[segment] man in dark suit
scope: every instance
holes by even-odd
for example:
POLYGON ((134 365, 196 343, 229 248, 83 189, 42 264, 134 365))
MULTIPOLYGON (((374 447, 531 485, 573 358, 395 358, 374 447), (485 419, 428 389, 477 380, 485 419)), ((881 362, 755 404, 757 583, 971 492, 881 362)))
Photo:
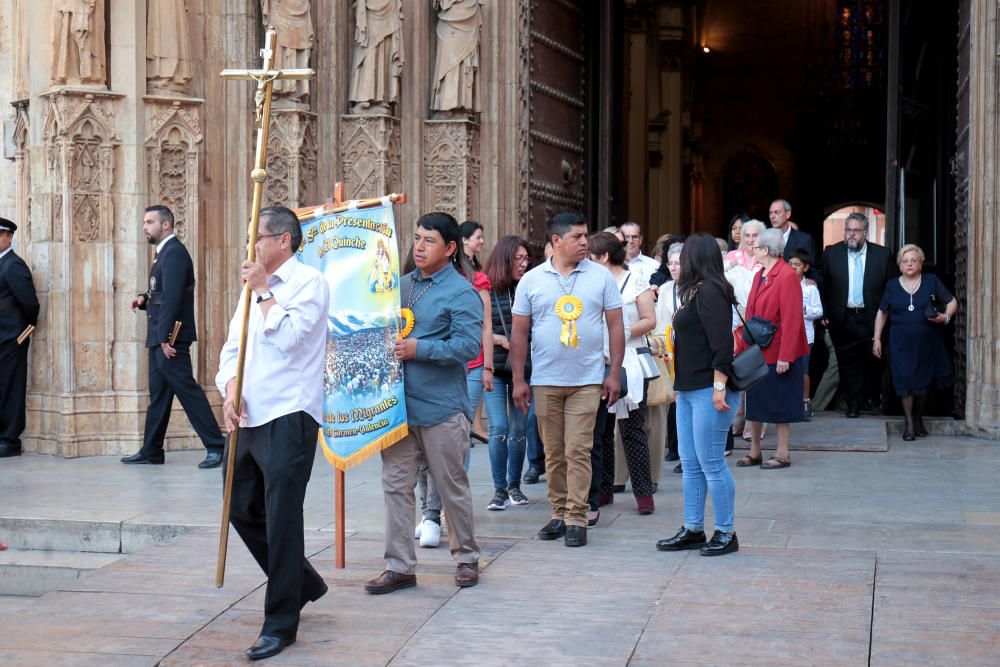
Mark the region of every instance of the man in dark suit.
POLYGON ((18 343, 17 339, 28 326, 37 324, 39 305, 29 268, 11 247, 14 233, 18 227, 11 221, 0 217, 0 458, 21 455, 20 435, 25 427, 25 415, 29 337, 18 343))
MULTIPOLYGON (((784 236, 785 244, 783 255, 785 262, 789 260, 796 249, 801 248, 807 252, 814 262, 816 257, 815 244, 811 235, 792 227, 791 222, 791 205, 787 200, 777 199, 771 203, 769 210, 769 217, 772 227, 781 231, 784 236)), ((815 280, 816 278, 814 271, 810 270, 808 277, 815 280)))
POLYGON ((148 291, 137 296, 131 306, 146 311, 150 401, 146 416, 143 446, 136 454, 120 459, 125 464, 163 464, 165 459, 163 445, 174 397, 177 396, 192 425, 208 451, 199 468, 212 468, 220 466, 225 441, 203 390, 193 377, 189 346, 197 339, 194 312, 194 267, 189 253, 174 233, 174 216, 167 206, 155 205, 146 209, 143 220, 143 232, 149 243, 158 247, 149 276, 148 291), (180 325, 175 334, 175 323, 180 325))
POLYGON ((878 409, 881 366, 871 353, 875 319, 886 283, 896 274, 895 266, 888 248, 867 241, 869 222, 865 215, 853 212, 847 218, 845 228, 845 240, 826 249, 820 263, 824 281, 820 288, 825 316, 824 322, 827 326, 835 348, 839 369, 840 387, 848 405, 847 417, 858 417, 861 409, 878 409))

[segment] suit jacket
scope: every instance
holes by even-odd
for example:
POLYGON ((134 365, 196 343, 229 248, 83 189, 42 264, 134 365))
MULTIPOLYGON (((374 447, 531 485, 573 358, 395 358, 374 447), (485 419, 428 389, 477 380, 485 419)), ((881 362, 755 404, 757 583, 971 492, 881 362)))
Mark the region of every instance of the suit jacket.
POLYGON ((0 343, 15 340, 27 326, 36 324, 40 308, 30 271, 26 263, 11 250, 0 259, 0 343))
POLYGON ((185 246, 175 236, 165 244, 155 260, 150 271, 145 307, 147 314, 147 327, 146 348, 152 348, 169 341, 175 321, 180 321, 182 325, 175 342, 192 342, 197 340, 194 307, 194 292, 195 280, 193 262, 185 246))
POLYGON ((813 266, 815 266, 817 257, 815 251, 815 246, 813 238, 810 234, 792 228, 784 249, 783 256, 786 262, 790 259, 793 251, 799 247, 807 251, 812 259, 813 266))
MULTIPOLYGON (((803 302, 801 282, 794 269, 783 261, 779 261, 768 271, 760 271, 753 275, 753 284, 748 297, 745 317, 746 321, 757 315, 778 325, 771 344, 763 352, 767 364, 775 364, 779 361, 792 362, 809 353, 803 314, 803 302)), ((741 352, 749 346, 740 335, 737 345, 737 353, 741 352)))
MULTIPOLYGON (((825 316, 829 321, 829 328, 831 335, 835 340, 845 338, 844 324, 847 308, 850 269, 846 242, 840 242, 827 248, 820 263, 824 280, 820 288, 825 316)), ((868 241, 862 292, 864 300, 864 318, 873 332, 875 319, 886 283, 898 273, 888 248, 868 241)))

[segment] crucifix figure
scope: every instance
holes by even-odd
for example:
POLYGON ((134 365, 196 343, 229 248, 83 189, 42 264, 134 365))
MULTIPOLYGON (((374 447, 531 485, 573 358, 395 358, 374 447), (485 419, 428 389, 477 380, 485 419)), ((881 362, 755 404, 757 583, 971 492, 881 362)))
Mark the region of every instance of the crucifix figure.
MULTIPOLYGON (((276 32, 274 27, 267 29, 264 48, 260 52, 263 62, 262 68, 257 70, 223 70, 220 75, 226 79, 251 79, 257 83, 255 95, 256 119, 258 127, 254 168, 250 175, 253 182, 253 196, 247 246, 247 262, 255 262, 264 183, 267 179, 266 162, 272 92, 272 85, 276 80, 289 79, 311 79, 315 74, 312 69, 273 69, 276 39, 276 32)), ((216 579, 217 588, 223 586, 228 538, 238 429, 230 434, 227 460, 216 579)), ((242 391, 246 353, 251 291, 248 285, 244 285, 241 298, 242 324, 237 356, 237 368, 233 398, 236 414, 240 414, 242 391)))

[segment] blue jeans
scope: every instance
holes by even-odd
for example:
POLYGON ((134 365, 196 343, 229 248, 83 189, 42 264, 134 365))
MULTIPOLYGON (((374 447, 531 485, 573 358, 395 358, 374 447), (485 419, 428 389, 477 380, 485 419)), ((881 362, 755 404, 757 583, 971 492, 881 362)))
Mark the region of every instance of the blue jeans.
POLYGON ((711 493, 715 518, 715 531, 733 532, 734 516, 735 486, 734 479, 725 461, 724 454, 727 433, 739 404, 738 393, 726 390, 726 402, 731 407, 728 411, 720 412, 715 409, 712 401, 713 389, 709 387, 704 389, 677 392, 676 412, 679 452, 683 473, 684 525, 688 530, 697 531, 704 530, 704 522, 706 491, 711 493))
POLYGON ((535 412, 535 402, 533 396, 532 398, 527 416, 526 426, 527 454, 528 463, 530 467, 534 467, 539 473, 544 473, 545 469, 545 457, 543 445, 540 437, 537 420, 535 412))
POLYGON ((495 378, 493 391, 482 395, 489 422, 489 450, 494 488, 519 487, 526 449, 526 429, 527 415, 521 412, 515 407, 512 396, 513 390, 513 380, 495 378))

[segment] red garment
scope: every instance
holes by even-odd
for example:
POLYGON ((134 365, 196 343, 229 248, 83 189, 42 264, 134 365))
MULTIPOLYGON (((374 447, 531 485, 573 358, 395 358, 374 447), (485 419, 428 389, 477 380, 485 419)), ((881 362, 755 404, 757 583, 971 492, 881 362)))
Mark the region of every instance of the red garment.
MULTIPOLYGON (((772 342, 763 352, 767 364, 776 364, 779 360, 791 363, 809 352, 803 317, 803 300, 800 280, 795 271, 782 258, 767 272, 761 271, 756 275, 749 296, 745 315, 746 321, 757 315, 778 325, 772 342)), ((737 355, 749 346, 740 336, 738 343, 737 355)))
MULTIPOLYGON (((484 290, 487 292, 491 292, 491 284, 486 274, 478 271, 474 273, 473 286, 476 289, 477 293, 484 290)), ((484 364, 484 355, 482 345, 477 357, 468 364, 468 369, 471 370, 479 367, 484 364)))

